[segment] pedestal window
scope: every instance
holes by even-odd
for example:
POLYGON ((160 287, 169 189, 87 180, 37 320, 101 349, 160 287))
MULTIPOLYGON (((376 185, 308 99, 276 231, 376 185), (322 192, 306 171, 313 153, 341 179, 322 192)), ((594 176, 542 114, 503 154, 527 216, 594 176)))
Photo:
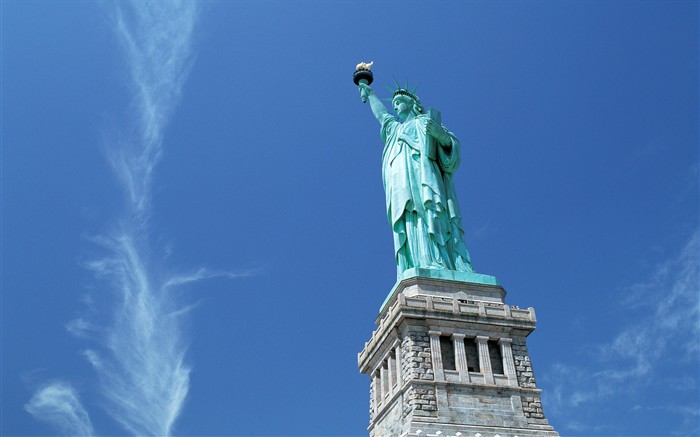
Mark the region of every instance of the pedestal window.
POLYGON ((456 365, 454 344, 450 336, 440 336, 440 346, 443 368, 445 370, 457 370, 456 365))
POLYGON ((493 374, 502 375, 504 374, 503 360, 502 356, 501 349, 497 341, 493 341, 489 340, 488 343, 489 356, 492 372, 493 374))
POLYGON ((473 337, 469 338, 469 337, 464 339, 465 353, 466 354, 468 371, 471 372, 481 372, 479 361, 479 357, 477 345, 473 337))

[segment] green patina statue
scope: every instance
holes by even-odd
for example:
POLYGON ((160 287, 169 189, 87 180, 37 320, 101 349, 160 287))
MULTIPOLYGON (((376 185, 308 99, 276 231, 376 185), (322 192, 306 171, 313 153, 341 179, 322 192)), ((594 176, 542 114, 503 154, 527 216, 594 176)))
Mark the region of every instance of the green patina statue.
POLYGON ((474 273, 464 240, 464 234, 452 176, 460 164, 460 152, 458 139, 441 124, 439 112, 431 110, 426 114, 419 99, 413 92, 400 87, 393 93, 392 106, 401 121, 397 121, 390 113, 365 80, 357 80, 363 102, 368 100, 372 111, 381 126, 381 136, 385 144, 382 156, 382 172, 386 198, 387 216, 393 232, 398 278, 408 269, 435 269, 474 273))

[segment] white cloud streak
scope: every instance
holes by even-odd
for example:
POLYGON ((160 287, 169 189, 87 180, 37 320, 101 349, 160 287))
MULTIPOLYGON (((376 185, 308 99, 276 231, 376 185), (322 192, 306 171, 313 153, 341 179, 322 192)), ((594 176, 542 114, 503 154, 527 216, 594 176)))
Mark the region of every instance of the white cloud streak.
POLYGON ((189 388, 189 368, 185 362, 186 343, 183 337, 182 318, 185 314, 173 297, 154 281, 148 269, 149 262, 142 254, 147 251, 127 230, 111 243, 112 258, 95 266, 97 275, 110 278, 118 294, 118 301, 111 325, 102 332, 98 338, 106 350, 102 353, 97 350, 86 351, 86 356, 99 375, 102 393, 108 402, 108 413, 133 435, 169 435, 183 404, 189 388))
POLYGON ((185 284, 218 277, 229 279, 235 279, 252 276, 258 272, 258 270, 249 270, 237 272, 213 271, 205 268, 201 268, 196 271, 189 273, 189 274, 175 275, 169 278, 163 285, 164 288, 174 287, 185 284))
POLYGON ((113 166, 127 193, 130 207, 135 214, 145 214, 150 203, 153 172, 161 154, 163 131, 181 95, 181 90, 190 70, 192 59, 192 36, 197 16, 196 2, 191 1, 133 1, 126 4, 121 2, 116 3, 116 18, 115 29, 127 61, 134 90, 138 136, 135 146, 122 142, 113 154, 113 166))
MULTIPOLYGON (((553 388, 546 392, 548 404, 555 413, 568 411, 586 404, 608 400, 622 393, 628 393, 632 387, 646 387, 652 381, 663 384, 668 389, 679 391, 698 390, 698 382, 693 375, 666 375, 658 371, 671 350, 675 368, 685 362, 691 367, 698 362, 700 350, 700 265, 697 260, 700 249, 700 237, 697 230, 690 238, 677 256, 657 266, 648 279, 630 287, 630 294, 621 301, 624 307, 645 313, 644 319, 624 326, 615 334, 610 342, 589 347, 594 352, 587 360, 589 367, 559 363, 553 365, 547 378, 553 382, 553 388)), ((700 404, 688 409, 676 409, 676 413, 687 416, 678 424, 684 428, 678 432, 700 432, 696 414, 684 414, 698 410, 700 404)), ((584 425, 576 420, 567 424, 571 432, 583 431, 594 432, 594 428, 583 429, 584 425)), ((638 406, 636 410, 649 408, 638 406)))
MULTIPOLYGON (((91 322, 82 317, 66 325, 70 333, 96 340, 98 346, 83 353, 97 372, 100 392, 107 412, 126 430, 134 435, 170 435, 188 393, 190 368, 185 359, 187 348, 183 325, 189 307, 178 302, 170 287, 214 276, 232 276, 224 273, 213 274, 203 270, 194 274, 169 277, 157 274, 164 268, 151 254, 148 225, 151 205, 153 173, 162 153, 164 130, 178 102, 192 62, 192 38, 198 15, 197 4, 192 1, 137 1, 108 3, 114 13, 114 30, 123 51, 133 91, 133 106, 128 113, 134 115, 120 139, 108 145, 110 161, 125 195, 125 208, 115 227, 95 240, 108 252, 105 257, 92 261, 87 266, 114 293, 97 296, 93 301, 110 308, 110 322, 91 322)), ((26 409, 37 418, 51 422, 69 434, 93 435, 92 425, 74 390, 64 383, 56 383, 37 391, 26 409)))
POLYGON ((107 401, 107 412, 133 435, 169 435, 182 408, 189 389, 189 368, 185 361, 187 345, 183 334, 182 319, 187 312, 166 289, 169 278, 161 279, 155 274, 158 270, 157 262, 149 257, 148 219, 150 214, 153 172, 161 156, 164 129, 178 101, 192 61, 192 38, 197 16, 196 3, 189 1, 146 2, 115 3, 115 30, 125 56, 134 90, 135 135, 127 141, 119 141, 111 147, 113 168, 122 184, 126 197, 126 210, 117 228, 99 240, 111 255, 90 264, 97 277, 108 279, 118 298, 111 326, 98 335, 104 350, 89 350, 84 353, 99 375, 101 392, 107 401))
POLYGON ((89 417, 82 405, 76 391, 70 384, 60 381, 54 381, 34 392, 33 396, 25 406, 25 410, 38 419, 51 424, 65 436, 94 436, 94 430, 89 417))

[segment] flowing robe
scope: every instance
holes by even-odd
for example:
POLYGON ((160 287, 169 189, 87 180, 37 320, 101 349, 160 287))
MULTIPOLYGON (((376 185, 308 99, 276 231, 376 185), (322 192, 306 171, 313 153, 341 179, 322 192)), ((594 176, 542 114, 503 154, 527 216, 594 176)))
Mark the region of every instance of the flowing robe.
POLYGON ((381 120, 381 136, 385 144, 382 159, 382 173, 386 198, 387 216, 393 232, 395 253, 398 275, 409 268, 429 268, 473 272, 464 241, 464 234, 452 176, 460 162, 459 143, 456 137, 450 132, 451 145, 447 147, 430 140, 426 132, 426 126, 429 116, 422 114, 402 124, 387 113, 381 120))

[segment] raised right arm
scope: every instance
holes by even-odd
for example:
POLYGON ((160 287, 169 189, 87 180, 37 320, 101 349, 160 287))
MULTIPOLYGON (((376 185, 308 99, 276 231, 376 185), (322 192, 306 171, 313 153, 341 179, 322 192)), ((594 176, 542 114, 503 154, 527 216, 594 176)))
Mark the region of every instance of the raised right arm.
POLYGON ((384 116, 389 114, 388 110, 378 97, 376 95, 370 86, 362 83, 358 84, 362 97, 366 97, 370 104, 370 107, 375 117, 380 124, 382 124, 384 116))

